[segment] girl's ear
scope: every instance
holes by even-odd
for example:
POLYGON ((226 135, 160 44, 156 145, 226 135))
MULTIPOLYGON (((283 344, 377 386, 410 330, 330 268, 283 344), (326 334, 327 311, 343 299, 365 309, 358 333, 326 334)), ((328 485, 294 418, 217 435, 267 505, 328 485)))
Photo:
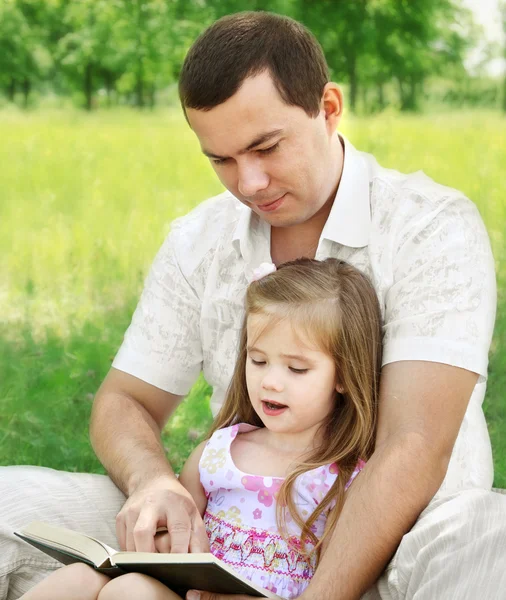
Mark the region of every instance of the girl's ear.
POLYGON ((341 394, 345 393, 344 392, 344 387, 343 385, 338 383, 336 386, 336 391, 341 394))

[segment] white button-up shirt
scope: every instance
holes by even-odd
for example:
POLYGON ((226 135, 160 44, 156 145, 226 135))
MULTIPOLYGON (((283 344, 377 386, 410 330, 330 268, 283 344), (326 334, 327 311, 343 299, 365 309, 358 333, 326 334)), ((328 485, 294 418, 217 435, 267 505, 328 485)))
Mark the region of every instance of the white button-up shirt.
MULTIPOLYGON (((482 410, 489 351, 495 317, 496 297, 494 266, 488 236, 475 205, 456 190, 435 183, 422 172, 407 175, 380 167, 373 156, 358 151, 345 139, 345 157, 341 181, 331 211, 320 238, 315 258, 333 257, 345 260, 367 274, 375 286, 384 319, 383 364, 405 360, 431 361, 453 365, 479 374, 451 459, 443 489, 450 491, 470 487, 491 487, 493 474, 490 442, 482 410)), ((173 222, 172 229, 153 262, 140 300, 113 366, 164 390, 181 395, 187 394, 201 371, 213 389, 211 408, 215 415, 223 401, 233 371, 244 314, 244 296, 250 274, 261 262, 270 262, 270 226, 227 191, 202 203, 187 215, 173 222)))

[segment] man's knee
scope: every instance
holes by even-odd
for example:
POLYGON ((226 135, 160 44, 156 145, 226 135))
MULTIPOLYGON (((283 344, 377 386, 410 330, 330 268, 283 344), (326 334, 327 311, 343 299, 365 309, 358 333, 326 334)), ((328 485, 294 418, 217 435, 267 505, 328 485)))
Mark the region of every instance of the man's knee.
POLYGON ((394 557, 382 578, 381 584, 393 597, 406 598, 429 598, 431 594, 423 596, 420 591, 446 590, 446 597, 478 598, 477 591, 482 586, 496 587, 504 584, 497 579, 506 573, 506 497, 485 490, 473 489, 446 496, 436 497, 422 513, 412 529, 404 536, 394 557), (471 566, 481 565, 478 569, 471 566))
POLYGON ((18 589, 24 592, 61 564, 15 536, 12 532, 20 530, 34 520, 82 531, 112 546, 117 546, 115 531, 115 517, 125 498, 109 478, 102 475, 63 472, 41 467, 13 466, 0 468, 0 493, 2 510, 0 516, 0 600, 19 597, 18 589))
POLYGON ((37 550, 13 534, 11 527, 0 523, 0 600, 4 600, 19 597, 61 565, 57 561, 37 550))
POLYGON ((18 561, 8 561, 2 564, 0 572, 0 600, 13 600, 19 598, 52 573, 62 565, 49 559, 34 560, 29 558, 24 558, 18 561))
POLYGON ((465 543, 469 541, 475 541, 482 537, 497 536, 501 532, 506 537, 506 496, 482 489, 469 489, 448 496, 436 497, 422 513, 411 531, 415 533, 419 530, 431 532, 431 537, 436 533, 440 536, 446 536, 457 543, 465 543))

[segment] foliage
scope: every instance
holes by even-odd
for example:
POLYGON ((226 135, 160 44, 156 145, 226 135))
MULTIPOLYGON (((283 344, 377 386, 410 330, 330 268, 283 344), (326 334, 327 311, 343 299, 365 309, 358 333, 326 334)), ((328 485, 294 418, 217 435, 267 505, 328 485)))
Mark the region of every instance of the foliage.
POLYGON ((312 30, 323 46, 334 78, 349 85, 350 107, 355 111, 361 94, 365 98, 370 90, 375 90, 376 102, 362 102, 382 110, 389 99, 384 87, 395 82, 398 98, 397 103, 402 110, 416 110, 421 102, 424 83, 429 75, 451 73, 454 78, 466 78, 463 60, 467 49, 475 43, 478 31, 473 25, 469 12, 459 6, 456 0, 340 0, 252 0, 246 4, 243 0, 4 0, 0 12, 0 82, 12 102, 17 88, 23 90, 25 105, 32 87, 45 88, 75 96, 89 111, 96 105, 98 92, 106 94, 108 104, 126 102, 142 107, 155 105, 156 92, 173 83, 177 77, 186 51, 199 32, 216 18, 243 10, 269 10, 297 18, 312 30))
MULTIPOLYGON (((37 464, 70 470, 100 470, 87 439, 87 426, 92 398, 109 367, 131 317, 148 268, 173 219, 187 212, 202 199, 219 193, 221 187, 180 112, 156 109, 150 114, 121 108, 88 114, 74 110, 26 113, 10 110, 0 112, 0 178, 3 184, 0 211, 0 462, 4 464, 37 464)), ((378 116, 356 118, 346 114, 342 130, 358 148, 372 152, 382 165, 408 172, 421 169, 441 183, 459 188, 477 203, 490 235, 497 263, 499 299, 485 407, 495 456, 496 486, 506 487, 506 255, 504 179, 506 152, 503 117, 495 112, 473 111, 439 115, 401 115, 387 111, 378 116)), ((209 423, 209 390, 199 381, 189 402, 183 403, 164 436, 165 445, 178 468, 209 423)))
MULTIPOLYGON (((506 0, 502 0, 500 4, 500 8, 502 27, 503 32, 504 36, 503 43, 503 57, 506 64, 506 0)), ((503 84, 503 91, 502 104, 503 112, 506 113, 506 67, 505 70, 503 84)))
POLYGON ((0 6, 0 84, 6 87, 7 95, 12 101, 18 84, 21 88, 24 98, 24 104, 27 105, 29 92, 33 81, 41 79, 48 71, 52 63, 52 58, 39 19, 44 10, 43 6, 39 3, 24 1, 5 0, 0 6))

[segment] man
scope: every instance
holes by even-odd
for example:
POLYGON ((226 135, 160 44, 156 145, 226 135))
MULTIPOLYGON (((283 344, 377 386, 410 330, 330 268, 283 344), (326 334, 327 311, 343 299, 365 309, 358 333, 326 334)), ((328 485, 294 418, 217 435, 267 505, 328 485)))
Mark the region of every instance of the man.
MULTIPOLYGON (((119 546, 131 550, 153 551, 156 527, 168 526, 171 552, 206 550, 207 536, 190 495, 182 488, 166 460, 160 441, 160 431, 201 370, 213 387, 212 409, 218 410, 232 372, 243 312, 242 301, 249 273, 263 261, 280 263, 302 256, 343 258, 368 273, 375 285, 384 315, 384 354, 376 452, 350 490, 340 518, 314 578, 301 599, 409 598, 424 599, 498 598, 506 582, 506 499, 493 493, 490 445, 481 407, 495 311, 495 280, 488 238, 475 207, 457 191, 436 184, 421 173, 408 176, 381 168, 372 157, 359 152, 337 133, 343 105, 340 89, 330 81, 320 46, 304 28, 290 19, 266 13, 241 13, 217 21, 195 42, 184 63, 179 90, 186 117, 227 192, 210 200, 176 222, 153 265, 124 343, 97 395, 91 421, 91 438, 95 451, 124 496, 105 477, 13 469, 2 477, 10 484, 3 521, 15 529, 28 521, 28 511, 15 500, 29 486, 44 486, 47 497, 30 502, 30 517, 77 527, 115 546, 114 515, 119 546)), ((13 599, 54 566, 53 561, 14 542, 5 525, 4 557, 13 599)), ((219 597, 201 593, 202 600, 219 597)))

